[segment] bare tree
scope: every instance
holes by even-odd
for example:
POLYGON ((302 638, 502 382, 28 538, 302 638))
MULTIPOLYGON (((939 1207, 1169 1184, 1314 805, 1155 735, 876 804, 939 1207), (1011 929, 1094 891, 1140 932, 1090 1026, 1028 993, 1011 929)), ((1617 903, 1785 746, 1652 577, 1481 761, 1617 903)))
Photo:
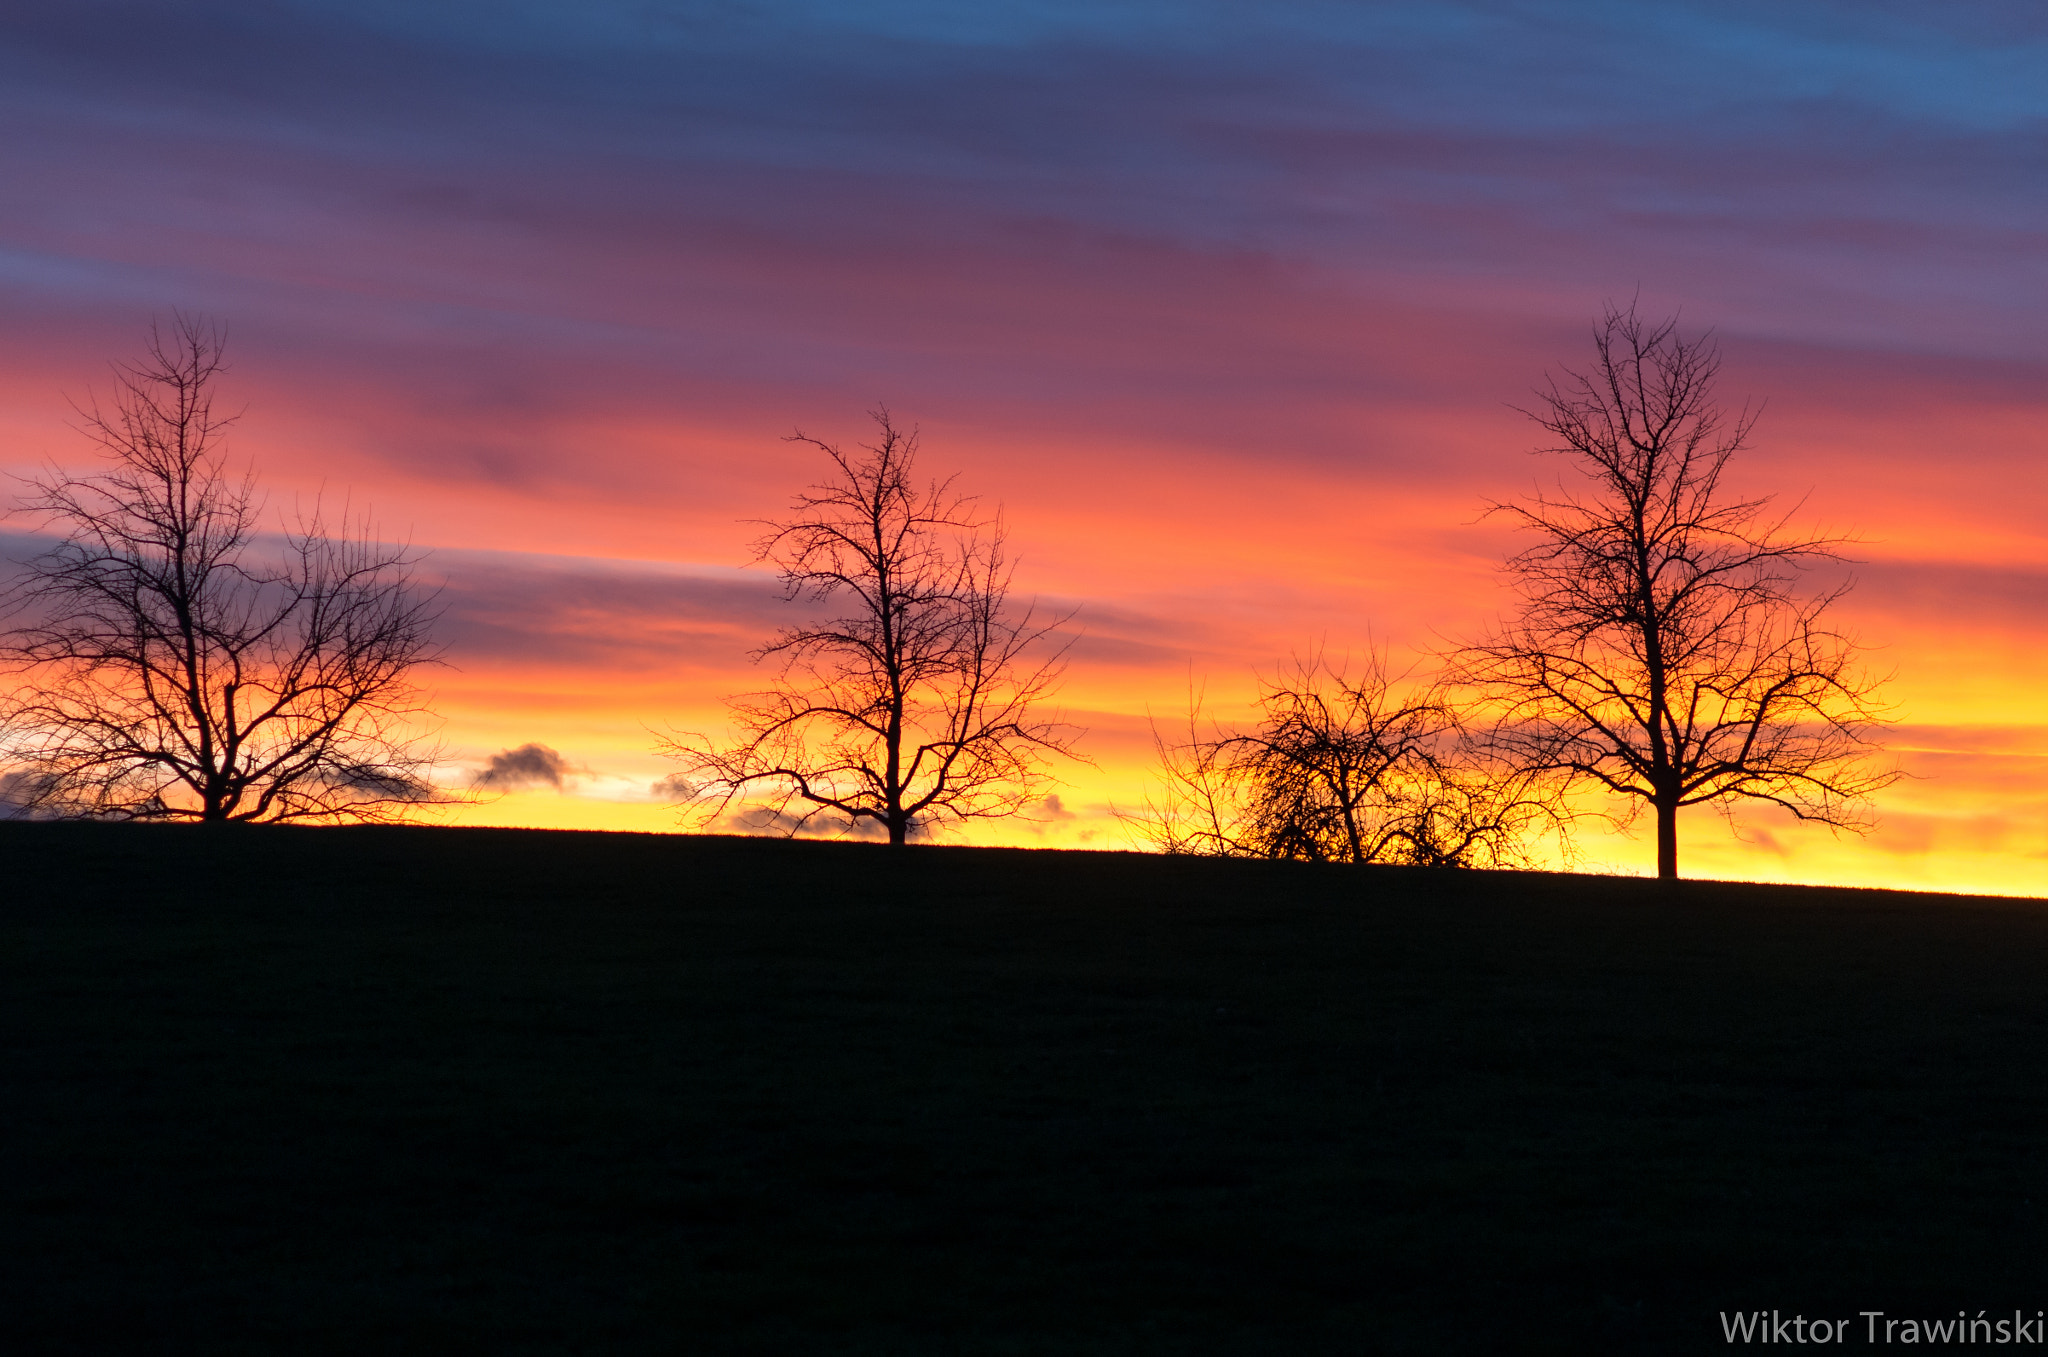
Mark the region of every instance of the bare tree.
POLYGON ((973 500, 954 493, 951 481, 920 484, 913 474, 918 435, 896 428, 886 410, 877 410, 878 440, 853 452, 798 434, 829 458, 835 474, 796 499, 792 519, 768 523, 755 558, 777 568, 789 599, 807 598, 841 607, 842 615, 818 625, 787 628, 753 656, 781 664, 774 687, 728 701, 739 738, 727 745, 690 733, 664 740, 659 749, 681 765, 671 781, 709 823, 741 801, 795 832, 822 815, 879 827, 896 846, 921 827, 1017 814, 1045 792, 1048 756, 1072 756, 1067 728, 1037 710, 1058 686, 1064 649, 1052 636, 1065 617, 1044 621, 1008 601, 1012 575, 1000 519, 980 517, 973 500))
POLYGON ((1530 417, 1558 441, 1539 451, 1566 455, 1582 482, 1514 504, 1493 505, 1537 538, 1504 567, 1521 598, 1516 614, 1458 658, 1459 677, 1493 700, 1498 746, 1524 768, 1599 788, 1619 799, 1623 821, 1647 806, 1655 814, 1659 877, 1677 877, 1677 813, 1707 803, 1730 815, 1739 801, 1763 801, 1836 829, 1867 829, 1866 798, 1899 775, 1870 767, 1877 683, 1855 665, 1856 645, 1828 621, 1848 582, 1804 591, 1806 571, 1842 560, 1843 539, 1793 533, 1768 497, 1741 499, 1722 484, 1731 457, 1746 447, 1755 412, 1727 413, 1713 398, 1720 355, 1710 336, 1683 338, 1674 319, 1648 324, 1630 309, 1608 308, 1594 333, 1595 363, 1548 382, 1530 417))
POLYGON ((1130 821, 1147 845, 1167 852, 1359 863, 1498 867, 1526 865, 1536 840, 1564 829, 1564 813, 1548 783, 1490 759, 1486 748, 1470 739, 1445 689, 1430 684, 1398 691, 1381 655, 1374 654, 1356 680, 1318 655, 1259 685, 1258 718, 1249 729, 1202 728, 1200 694, 1191 693, 1185 742, 1171 743, 1154 733, 1162 777, 1158 793, 1130 821))
POLYGON ((344 522, 342 536, 330 535, 317 506, 279 536, 264 538, 253 478, 230 475, 222 440, 233 419, 214 410, 214 382, 224 371, 220 329, 182 316, 166 331, 153 327, 143 361, 116 367, 113 405, 82 408, 83 427, 113 465, 100 475, 49 474, 31 481, 25 506, 60 542, 30 563, 7 600, 16 625, 4 644, 21 680, 6 702, 11 797, 21 813, 123 819, 218 822, 395 819, 436 796, 428 778, 434 757, 411 733, 422 704, 409 673, 432 656, 432 598, 415 582, 411 553, 372 541, 367 522, 344 522))

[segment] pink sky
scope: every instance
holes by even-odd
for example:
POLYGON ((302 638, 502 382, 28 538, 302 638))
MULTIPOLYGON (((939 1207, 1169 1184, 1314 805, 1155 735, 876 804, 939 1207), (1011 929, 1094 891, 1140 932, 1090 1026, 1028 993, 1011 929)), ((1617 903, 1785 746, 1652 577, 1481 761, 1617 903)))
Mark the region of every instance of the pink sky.
MULTIPOLYGON (((1893 678, 1897 756, 1914 777, 1885 793, 1873 837, 1838 841, 1758 816, 1742 841, 1705 813, 1686 825, 1687 874, 2042 893, 2048 842, 2048 727, 2038 694, 2048 635, 2048 356, 2038 318, 2042 270, 2039 24, 2016 5, 1959 9, 1946 20, 1832 7, 1647 6, 1608 21, 1574 6, 1387 6, 1368 18, 1279 5, 1262 17, 1139 7, 995 6, 974 26, 934 8, 761 7, 715 25, 645 7, 491 10, 195 5, 194 36, 155 30, 145 6, 15 20, 0 101, 16 133, 0 149, 0 447, 10 471, 85 455, 65 406, 174 307, 230 325, 241 451, 258 459, 273 498, 346 493, 426 550, 447 581, 449 668, 435 680, 456 782, 497 750, 538 741, 585 773, 457 812, 465 822, 668 828, 650 729, 716 725, 721 697, 758 681, 743 657, 784 615, 769 579, 743 569, 752 530, 820 469, 787 432, 855 440, 877 401, 924 427, 927 466, 1006 508, 1025 591, 1079 612, 1065 705, 1089 732, 1056 814, 996 838, 1119 847, 1109 808, 1144 794, 1148 713, 1175 714, 1193 675, 1226 708, 1293 650, 1428 652, 1480 627, 1504 601, 1493 567, 1513 543, 1481 510, 1546 474, 1515 411, 1547 367, 1582 361, 1600 304, 1633 296, 1720 336, 1727 398, 1766 403, 1739 480, 1865 542, 1848 618, 1893 678)), ((1592 839, 1588 863, 1641 871, 1646 841, 1592 839)))

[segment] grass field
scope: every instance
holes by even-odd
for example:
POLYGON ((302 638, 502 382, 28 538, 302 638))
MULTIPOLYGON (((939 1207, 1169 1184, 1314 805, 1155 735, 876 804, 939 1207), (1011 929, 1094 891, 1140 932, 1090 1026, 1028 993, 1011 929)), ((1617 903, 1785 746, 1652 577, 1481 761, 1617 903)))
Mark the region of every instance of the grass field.
POLYGON ((2048 905, 1829 890, 1022 852, 487 830, 233 830, 0 824, 14 882, 0 915, 1 1348, 14 1352, 1227 1353, 1724 1350, 1717 1311, 1941 1316, 2047 1308, 2048 905))

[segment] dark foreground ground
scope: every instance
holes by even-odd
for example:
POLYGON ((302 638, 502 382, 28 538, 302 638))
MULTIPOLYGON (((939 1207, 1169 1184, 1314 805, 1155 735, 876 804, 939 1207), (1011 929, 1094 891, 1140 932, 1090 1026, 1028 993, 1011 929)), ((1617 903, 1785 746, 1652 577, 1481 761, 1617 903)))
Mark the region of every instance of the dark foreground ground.
POLYGON ((0 1344, 12 1352, 1292 1353, 1721 1350, 1718 1310, 1854 1317, 2048 1309, 2043 1139, 2048 1100, 2048 905, 1874 893, 1168 860, 1155 858, 499 831, 251 830, 0 825, 10 886, 0 912, 0 1344))

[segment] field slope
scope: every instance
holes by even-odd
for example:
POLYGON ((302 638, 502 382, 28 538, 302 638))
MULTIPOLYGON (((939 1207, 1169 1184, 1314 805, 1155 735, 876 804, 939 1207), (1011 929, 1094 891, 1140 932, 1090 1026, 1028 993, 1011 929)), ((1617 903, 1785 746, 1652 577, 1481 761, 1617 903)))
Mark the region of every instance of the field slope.
POLYGON ((1717 1311, 1947 1316, 2048 1307, 2042 1243, 2048 1074, 2048 905, 1886 893, 1065 854, 487 830, 236 830, 0 824, 13 880, 0 912, 0 1347, 23 1352, 1224 1353, 1723 1350, 1717 1311))

